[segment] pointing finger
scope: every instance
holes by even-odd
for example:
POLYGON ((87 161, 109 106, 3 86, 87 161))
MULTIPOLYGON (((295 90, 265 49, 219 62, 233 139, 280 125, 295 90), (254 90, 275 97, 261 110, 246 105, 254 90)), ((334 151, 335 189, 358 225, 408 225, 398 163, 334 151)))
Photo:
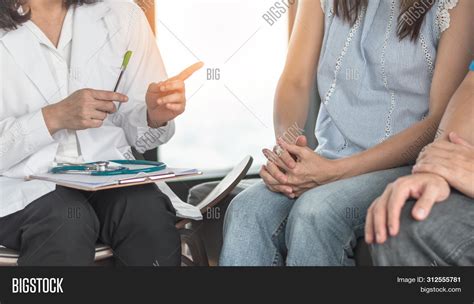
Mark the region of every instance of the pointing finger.
POLYGON ((202 62, 197 62, 184 70, 178 75, 177 76, 172 78, 173 79, 178 79, 184 81, 186 80, 193 75, 193 74, 204 66, 204 63, 202 62))

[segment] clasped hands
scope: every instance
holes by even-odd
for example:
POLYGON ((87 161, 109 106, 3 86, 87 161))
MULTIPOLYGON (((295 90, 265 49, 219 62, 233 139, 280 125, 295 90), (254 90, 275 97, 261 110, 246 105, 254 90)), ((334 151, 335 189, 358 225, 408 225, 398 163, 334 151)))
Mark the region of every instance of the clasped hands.
POLYGON ((299 136, 294 143, 289 143, 280 138, 273 150, 263 148, 262 152, 268 160, 267 164, 263 166, 260 171, 260 175, 269 189, 274 192, 281 193, 289 198, 294 199, 300 196, 307 191, 319 186, 332 182, 340 178, 340 170, 341 166, 339 161, 326 159, 318 154, 308 147, 306 136, 299 136))

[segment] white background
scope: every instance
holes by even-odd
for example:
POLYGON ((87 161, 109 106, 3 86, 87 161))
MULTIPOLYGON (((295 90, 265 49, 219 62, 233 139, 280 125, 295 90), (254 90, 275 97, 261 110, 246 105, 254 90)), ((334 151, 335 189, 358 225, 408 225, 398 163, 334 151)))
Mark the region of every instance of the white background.
POLYGON ((188 106, 186 112, 177 119, 177 132, 171 142, 160 148, 160 159, 170 166, 193 167, 208 170, 230 168, 248 154, 255 158, 254 164, 264 164, 264 158, 261 152, 263 147, 273 147, 274 141, 272 116, 274 92, 284 65, 287 48, 288 27, 287 14, 271 26, 263 20, 262 16, 276 2, 263 0, 156 0, 157 20, 157 39, 169 76, 173 76, 189 65, 199 60, 204 61, 206 65, 204 69, 194 75, 187 83, 188 106), (206 68, 220 68, 222 78, 218 81, 207 81, 206 68), (232 95, 227 88, 231 90, 236 96, 232 95))

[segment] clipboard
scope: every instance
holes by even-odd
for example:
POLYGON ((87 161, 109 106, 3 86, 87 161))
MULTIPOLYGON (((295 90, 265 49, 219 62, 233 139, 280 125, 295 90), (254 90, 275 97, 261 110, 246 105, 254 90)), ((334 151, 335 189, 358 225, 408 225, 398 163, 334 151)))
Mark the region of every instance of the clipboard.
POLYGON ((63 174, 56 174, 48 173, 29 176, 26 180, 41 180, 54 183, 61 186, 86 191, 92 192, 104 190, 134 186, 153 183, 160 181, 171 180, 189 176, 202 175, 202 172, 196 169, 188 169, 169 168, 153 173, 145 173, 110 176, 95 176, 85 175, 63 174))

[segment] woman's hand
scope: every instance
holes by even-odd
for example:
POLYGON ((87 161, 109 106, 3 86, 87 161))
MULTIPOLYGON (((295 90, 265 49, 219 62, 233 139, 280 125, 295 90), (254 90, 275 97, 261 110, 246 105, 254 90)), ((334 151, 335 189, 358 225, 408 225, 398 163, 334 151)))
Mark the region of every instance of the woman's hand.
POLYGON ((341 171, 340 162, 326 159, 320 156, 308 147, 306 143, 306 139, 303 136, 297 139, 297 144, 289 144, 281 139, 277 143, 282 150, 277 153, 264 149, 264 153, 270 161, 262 170, 261 174, 266 184, 274 189, 274 191, 281 192, 291 198, 299 197, 305 192, 318 186, 326 184, 341 178, 341 171))
POLYGON ((393 183, 388 185, 382 196, 375 200, 368 210, 365 228, 365 239, 368 244, 376 242, 381 244, 386 241, 388 236, 395 236, 399 233, 401 211, 406 202, 410 198, 418 199, 412 210, 412 216, 417 220, 423 220, 427 218, 434 204, 446 200, 450 194, 450 187, 447 181, 438 175, 429 173, 427 174, 416 174, 400 178, 393 183))
POLYGON ((292 187, 284 184, 280 181, 284 178, 284 175, 279 168, 270 161, 266 165, 262 166, 260 171, 260 175, 262 179, 266 185, 272 192, 281 193, 292 199, 295 198, 292 187))
POLYGON ((150 127, 155 128, 161 127, 181 114, 185 111, 186 104, 185 87, 185 81, 198 70, 202 68, 204 64, 199 62, 186 69, 178 75, 163 82, 150 84, 146 96, 146 102, 148 109, 148 123, 150 127))
POLYGON ((413 173, 433 173, 443 177, 450 185, 466 195, 474 198, 474 147, 455 133, 449 134, 450 142, 442 141, 438 141, 428 146, 420 155, 413 169, 413 173))
POLYGON ((82 130, 92 128, 97 128, 101 127, 103 122, 107 117, 107 115, 116 112, 116 107, 114 102, 128 102, 128 97, 122 94, 112 92, 89 89, 83 89, 75 92, 62 101, 46 107, 42 109, 43 114, 46 124, 51 135, 63 129, 76 130, 82 130))
POLYGON ((288 169, 285 175, 285 184, 289 185, 293 188, 293 192, 297 197, 309 190, 318 186, 330 183, 339 179, 342 177, 340 163, 336 160, 329 160, 319 155, 307 146, 303 147, 297 145, 289 144, 280 139, 278 143, 283 149, 296 157, 296 161, 294 166, 288 169))
MULTIPOLYGON (((267 186, 271 191, 281 193, 292 199, 296 197, 296 196, 292 187, 283 183, 286 179, 285 178, 284 172, 288 172, 289 168, 294 168, 296 165, 296 157, 284 150, 279 145, 275 146, 273 151, 267 149, 263 149, 263 153, 268 160, 267 166, 262 166, 260 175, 267 186)), ((296 141, 296 145, 303 147, 307 146, 307 139, 303 136, 299 136, 296 141)))

